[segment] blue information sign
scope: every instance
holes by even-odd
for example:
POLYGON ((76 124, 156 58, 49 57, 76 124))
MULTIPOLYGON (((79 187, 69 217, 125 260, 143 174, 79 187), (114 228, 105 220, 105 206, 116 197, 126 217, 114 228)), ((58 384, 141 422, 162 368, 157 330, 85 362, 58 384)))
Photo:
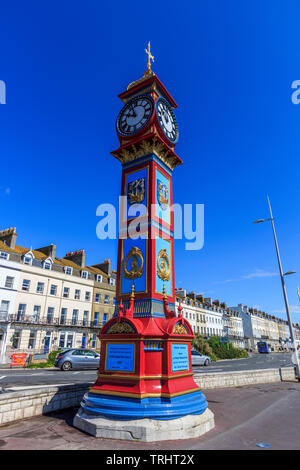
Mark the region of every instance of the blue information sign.
POLYGON ((187 370, 189 369, 188 344, 182 344, 174 343, 172 344, 171 345, 171 364, 172 370, 173 372, 187 370))
POLYGON ((106 371, 121 371, 134 372, 134 344, 107 344, 106 357, 106 371))

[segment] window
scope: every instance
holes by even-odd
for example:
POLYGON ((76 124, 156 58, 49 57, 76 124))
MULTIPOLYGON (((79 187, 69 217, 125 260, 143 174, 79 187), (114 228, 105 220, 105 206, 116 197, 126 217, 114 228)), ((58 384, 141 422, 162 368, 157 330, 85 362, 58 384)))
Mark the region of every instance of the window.
POLYGON ((96 343, 97 335, 95 334, 93 334, 92 344, 92 348, 96 348, 96 343))
POLYGON ((50 290, 50 295, 56 295, 57 291, 57 286, 55 285, 51 285, 50 290))
POLYGON ((29 291, 30 285, 30 280, 28 280, 24 279, 22 285, 22 290, 27 291, 29 291))
POLYGON ((103 318, 103 326, 104 326, 107 320, 107 313, 104 313, 103 318))
POLYGON ((98 282, 102 282, 103 278, 102 275, 98 274, 96 276, 96 281, 98 282))
POLYGON ((117 298, 113 297, 113 304, 115 307, 116 303, 116 299, 117 298))
POLYGON ((113 286, 115 285, 115 279, 113 278, 109 278, 109 284, 113 286))
POLYGON ((109 296, 107 295, 105 295, 104 303, 107 304, 109 303, 109 296))
POLYGON ((36 331, 30 331, 30 333, 28 345, 28 349, 33 349, 35 345, 36 337, 36 331))
POLYGON ((26 304, 19 304, 19 306, 17 316, 17 321, 23 320, 25 316, 26 308, 26 304))
POLYGON ((37 293, 38 293, 42 294, 44 290, 44 283, 42 282, 38 282, 37 285, 37 293))
POLYGON ((40 317, 41 306, 37 305, 35 305, 33 309, 33 314, 32 321, 34 322, 38 322, 40 317))
POLYGON ((8 313, 9 308, 9 304, 10 302, 6 300, 2 300, 1 302, 0 313, 6 313, 4 314, 8 313))
POLYGON ((73 347, 73 343, 74 335, 72 334, 68 334, 67 337, 66 347, 68 348, 72 348, 73 347))
POLYGON ((65 267, 65 274, 70 275, 72 275, 73 268, 69 267, 65 267))
POLYGON ((26 264, 27 264, 31 265, 33 260, 33 258, 34 258, 32 253, 26 253, 28 254, 24 255, 23 259, 23 263, 26 264))
POLYGON ((95 296, 95 303, 99 303, 101 299, 101 294, 100 293, 96 293, 95 296))
POLYGON ((84 311, 83 318, 83 326, 87 326, 88 324, 89 311, 84 311))
POLYGON ((47 323, 49 323, 49 324, 53 322, 54 312, 54 307, 48 307, 47 316, 47 323))
POLYGON ((72 319, 72 325, 76 325, 77 324, 78 316, 78 310, 76 309, 73 310, 72 319))
POLYGON ((81 299, 80 298, 80 290, 79 289, 75 289, 75 297, 73 297, 77 300, 81 299))
POLYGON ((96 327, 98 326, 98 322, 99 312, 95 312, 94 315, 94 317, 93 326, 96 327))
POLYGON ((61 333, 60 335, 59 342, 59 348, 64 348, 65 342, 65 333, 61 333))
POLYGON ((67 298, 69 297, 69 293, 70 289, 68 287, 64 287, 63 293, 63 297, 67 298))
POLYGON ((90 300, 90 295, 92 294, 88 291, 86 291, 85 294, 85 300, 88 301, 90 300))
POLYGON ((8 276, 7 275, 5 283, 5 287, 8 288, 12 289, 13 287, 14 281, 14 277, 8 276))
POLYGON ((43 263, 43 268, 46 269, 51 270, 52 264, 50 260, 45 260, 43 263))
POLYGON ((81 277, 85 279, 89 278, 88 277, 88 272, 86 271, 82 271, 81 273, 81 277))
POLYGON ((67 312, 67 308, 62 308, 61 311, 60 321, 60 325, 64 325, 66 320, 67 312))
POLYGON ((9 258, 9 254, 5 252, 0 251, 0 259, 3 259, 8 260, 9 258))
POLYGON ((76 351, 72 352, 72 357, 73 355, 76 356, 84 356, 85 354, 84 355, 84 350, 80 349, 82 350, 74 350, 76 351))

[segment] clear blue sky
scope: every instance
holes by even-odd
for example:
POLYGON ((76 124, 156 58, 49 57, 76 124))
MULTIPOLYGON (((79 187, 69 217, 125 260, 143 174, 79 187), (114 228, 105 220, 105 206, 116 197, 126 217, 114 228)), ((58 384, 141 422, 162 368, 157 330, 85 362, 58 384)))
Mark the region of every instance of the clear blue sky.
POLYGON ((270 224, 252 225, 253 220, 268 216, 266 194, 270 196, 275 217, 284 270, 297 270, 297 274, 287 279, 287 289, 295 320, 300 320, 296 288, 300 283, 299 157, 300 151, 299 127, 300 107, 291 103, 291 83, 300 78, 300 6, 298 1, 268 0, 167 1, 156 3, 138 1, 116 2, 54 0, 50 2, 30 1, 5 2, 1 5, 0 54, 0 78, 7 84, 7 105, 0 105, 0 150, 1 158, 0 195, 1 227, 17 226, 18 244, 35 248, 51 243, 57 244, 57 256, 63 256, 67 251, 85 248, 88 265, 109 257, 116 268, 117 241, 99 241, 96 236, 96 207, 103 202, 117 203, 120 186, 121 166, 109 153, 118 147, 114 124, 122 104, 116 96, 132 81, 142 76, 146 66, 145 48, 150 39, 155 61, 152 68, 179 104, 176 114, 181 135, 176 151, 185 163, 174 171, 174 202, 205 204, 205 244, 201 251, 184 251, 183 242, 177 241, 175 247, 176 285, 225 301, 228 305, 247 304, 284 317, 284 307, 270 224))

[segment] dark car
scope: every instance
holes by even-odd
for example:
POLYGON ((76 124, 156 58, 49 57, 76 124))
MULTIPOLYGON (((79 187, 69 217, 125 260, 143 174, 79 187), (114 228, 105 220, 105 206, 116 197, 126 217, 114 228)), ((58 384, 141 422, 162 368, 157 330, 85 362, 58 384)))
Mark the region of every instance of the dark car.
POLYGON ((54 364, 54 366, 66 371, 74 369, 99 369, 100 355, 92 350, 81 348, 75 348, 59 352, 56 357, 54 364))

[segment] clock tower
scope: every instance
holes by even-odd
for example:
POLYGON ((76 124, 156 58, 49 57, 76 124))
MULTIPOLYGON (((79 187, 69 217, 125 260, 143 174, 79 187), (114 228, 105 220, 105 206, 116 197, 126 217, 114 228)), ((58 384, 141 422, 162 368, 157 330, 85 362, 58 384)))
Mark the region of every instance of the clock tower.
POLYGON ((130 84, 119 96, 123 106, 116 120, 116 130, 120 145, 112 154, 122 165, 121 197, 122 202, 118 246, 117 290, 116 309, 114 317, 104 325, 99 335, 101 341, 100 364, 97 380, 83 400, 82 407, 74 419, 74 425, 96 436, 128 439, 133 435, 142 440, 178 439, 197 436, 206 432, 214 426, 214 419, 203 394, 193 379, 191 359, 191 342, 194 334, 189 323, 181 314, 182 307, 178 307, 178 316, 175 310, 174 255, 174 234, 172 177, 174 169, 183 162, 175 152, 179 134, 174 110, 178 105, 151 68, 152 57, 149 42, 147 51, 148 57, 147 68, 143 77, 130 84))

